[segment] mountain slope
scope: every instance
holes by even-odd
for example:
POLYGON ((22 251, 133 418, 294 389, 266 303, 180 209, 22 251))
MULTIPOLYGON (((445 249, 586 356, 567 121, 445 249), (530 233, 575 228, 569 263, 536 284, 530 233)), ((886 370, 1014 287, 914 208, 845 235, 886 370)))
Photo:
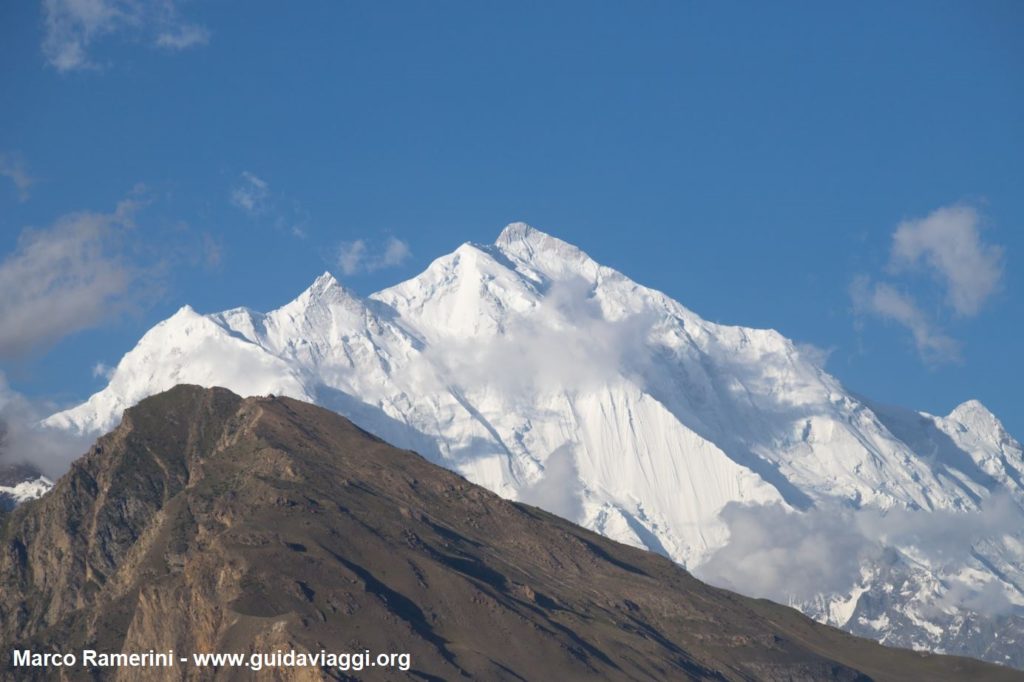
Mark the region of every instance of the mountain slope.
MULTIPOLYGON (((281 394, 321 404, 507 498, 530 502, 622 542, 652 549, 698 571, 737 539, 728 510, 740 504, 843 517, 848 511, 982 516, 992 501, 1007 498, 1018 512, 1024 501, 1022 448, 979 403, 967 403, 945 419, 876 405, 850 393, 807 352, 775 331, 711 324, 664 295, 595 262, 578 248, 522 224, 512 224, 490 245, 464 244, 416 277, 361 300, 326 273, 294 301, 267 314, 238 309, 203 317, 186 308, 151 330, 119 363, 108 386, 81 405, 47 419, 50 426, 96 433, 115 425, 123 407, 181 382, 226 386, 245 395, 281 394)), ((955 562, 920 551, 918 536, 894 540, 876 527, 865 560, 844 584, 824 584, 813 597, 773 585, 762 594, 795 604, 816 618, 907 646, 963 651, 1023 666, 1024 629, 1024 523, 1008 524, 966 541, 955 562), (978 649, 976 635, 962 624, 997 617, 1009 636, 978 649)))
MULTIPOLYGON (((817 624, 789 609, 706 586, 663 557, 612 542, 533 507, 509 502, 407 451, 395 449, 327 410, 286 398, 241 398, 225 390, 179 386, 128 409, 118 429, 102 438, 47 495, 1 518, 0 639, 6 649, 62 644, 67 651, 84 645, 107 651, 268 651, 272 650, 410 652, 410 678, 443 679, 466 676, 483 679, 735 679, 789 680, 1022 679, 1021 673, 975 661, 889 649, 817 624)), ((179 673, 158 668, 125 669, 119 679, 167 679, 179 673)), ((316 670, 280 670, 277 679, 321 679, 316 670)), ((249 670, 226 667, 214 673, 217 679, 249 679, 249 670)), ((187 679, 209 679, 209 671, 187 669, 187 679)), ((27 679, 26 670, 7 668, 7 679, 27 679)), ((339 671, 323 671, 323 677, 345 679, 339 671)))

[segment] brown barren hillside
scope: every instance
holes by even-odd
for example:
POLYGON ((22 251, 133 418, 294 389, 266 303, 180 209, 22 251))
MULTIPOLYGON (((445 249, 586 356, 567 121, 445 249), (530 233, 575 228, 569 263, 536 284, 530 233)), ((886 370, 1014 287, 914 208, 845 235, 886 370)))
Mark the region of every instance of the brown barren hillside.
POLYGON ((406 652, 412 656, 410 670, 279 669, 260 673, 257 679, 663 680, 668 679, 784 680, 1008 680, 1024 678, 1019 672, 971 660, 890 649, 818 624, 791 609, 707 586, 664 557, 613 542, 541 510, 505 500, 410 452, 394 448, 323 408, 284 398, 241 398, 225 390, 180 386, 128 409, 120 426, 97 443, 46 496, 0 517, 0 640, 6 655, 5 679, 255 679, 247 668, 14 669, 9 652, 14 649, 78 651, 86 647, 109 652, 243 652, 276 650, 406 652))

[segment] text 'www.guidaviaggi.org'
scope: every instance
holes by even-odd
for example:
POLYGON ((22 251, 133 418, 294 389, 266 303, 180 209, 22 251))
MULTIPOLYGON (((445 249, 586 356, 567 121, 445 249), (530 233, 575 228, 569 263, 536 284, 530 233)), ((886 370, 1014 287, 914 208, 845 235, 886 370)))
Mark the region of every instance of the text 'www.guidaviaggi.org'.
POLYGON ((190 666, 200 668, 246 668, 253 670, 297 668, 334 669, 345 672, 377 668, 409 671, 412 657, 409 653, 385 652, 374 654, 368 650, 338 653, 324 650, 315 653, 291 650, 284 651, 240 653, 198 652, 183 656, 172 651, 123 652, 111 653, 85 649, 78 653, 68 652, 44 652, 17 649, 12 652, 11 664, 15 668, 142 668, 190 666))

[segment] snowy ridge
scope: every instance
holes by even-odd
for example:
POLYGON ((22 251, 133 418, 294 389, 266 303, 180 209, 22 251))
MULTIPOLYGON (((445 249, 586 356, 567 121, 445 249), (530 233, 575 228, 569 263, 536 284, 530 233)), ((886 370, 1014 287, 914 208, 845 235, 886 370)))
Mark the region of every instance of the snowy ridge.
POLYGON ((37 499, 53 487, 53 482, 42 476, 33 479, 24 481, 12 486, 0 485, 0 510, 9 509, 30 500, 37 499))
MULTIPOLYGON (((828 508, 961 514, 980 513, 995 496, 1007 496, 1017 508, 1024 502, 1024 460, 1020 446, 981 404, 970 400, 943 417, 874 405, 849 393, 794 343, 776 332, 710 323, 668 297, 595 262, 579 248, 518 222, 505 228, 493 245, 466 244, 438 259, 416 277, 360 300, 326 272, 295 300, 265 315, 242 308, 203 316, 186 307, 148 332, 117 366, 107 387, 76 408, 50 416, 45 424, 78 431, 102 431, 114 426, 125 406, 179 383, 225 386, 243 395, 280 394, 317 402, 342 413, 393 444, 412 449, 502 495, 542 506, 616 539, 660 552, 697 569, 731 540, 723 513, 729 505, 777 505, 794 512, 828 508)), ((947 566, 916 555, 909 544, 865 561, 859 578, 795 604, 817 618, 899 644, 954 648, 933 620, 976 616, 960 603, 941 616, 916 614, 916 605, 937 603, 965 580, 979 590, 997 589, 1014 610, 1024 604, 1024 537, 1019 533, 979 540, 972 556, 947 566), (916 597, 883 599, 901 580, 916 597), (882 615, 867 612, 884 601, 882 615)))

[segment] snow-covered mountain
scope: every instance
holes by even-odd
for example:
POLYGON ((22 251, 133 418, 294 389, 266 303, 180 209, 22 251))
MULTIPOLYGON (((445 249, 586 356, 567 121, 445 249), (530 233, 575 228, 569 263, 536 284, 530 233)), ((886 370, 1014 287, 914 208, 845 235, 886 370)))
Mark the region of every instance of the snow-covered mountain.
POLYGON ((39 497, 52 488, 53 482, 42 475, 37 477, 20 481, 11 485, 0 484, 0 511, 9 510, 22 503, 39 497))
POLYGON ((710 323, 666 296, 595 262, 580 249, 523 224, 511 224, 493 245, 465 244, 414 278, 361 300, 326 272, 295 300, 267 314, 241 308, 203 316, 187 306, 149 331, 117 366, 107 387, 73 409, 50 416, 45 425, 82 432, 103 431, 115 425, 126 406, 180 383, 225 386, 243 395, 282 394, 330 406, 395 445, 413 449, 499 494, 542 506, 618 540, 662 552, 699 573, 726 566, 724 557, 785 568, 784 558, 813 556, 812 535, 790 538, 756 524, 777 517, 785 528, 837 528, 823 536, 820 554, 849 529, 855 554, 816 557, 848 568, 809 589, 791 590, 783 579, 757 586, 736 583, 744 573, 701 574, 705 579, 793 603, 818 619, 895 644, 958 651, 1024 667, 1024 570, 1024 539, 1019 513, 1024 501, 1024 457, 1020 446, 982 404, 969 400, 945 418, 877 405, 849 393, 809 352, 776 332, 710 323), (738 542, 750 535, 776 537, 780 545, 745 554, 738 542), (959 547, 950 548, 945 527, 967 528, 959 547))

